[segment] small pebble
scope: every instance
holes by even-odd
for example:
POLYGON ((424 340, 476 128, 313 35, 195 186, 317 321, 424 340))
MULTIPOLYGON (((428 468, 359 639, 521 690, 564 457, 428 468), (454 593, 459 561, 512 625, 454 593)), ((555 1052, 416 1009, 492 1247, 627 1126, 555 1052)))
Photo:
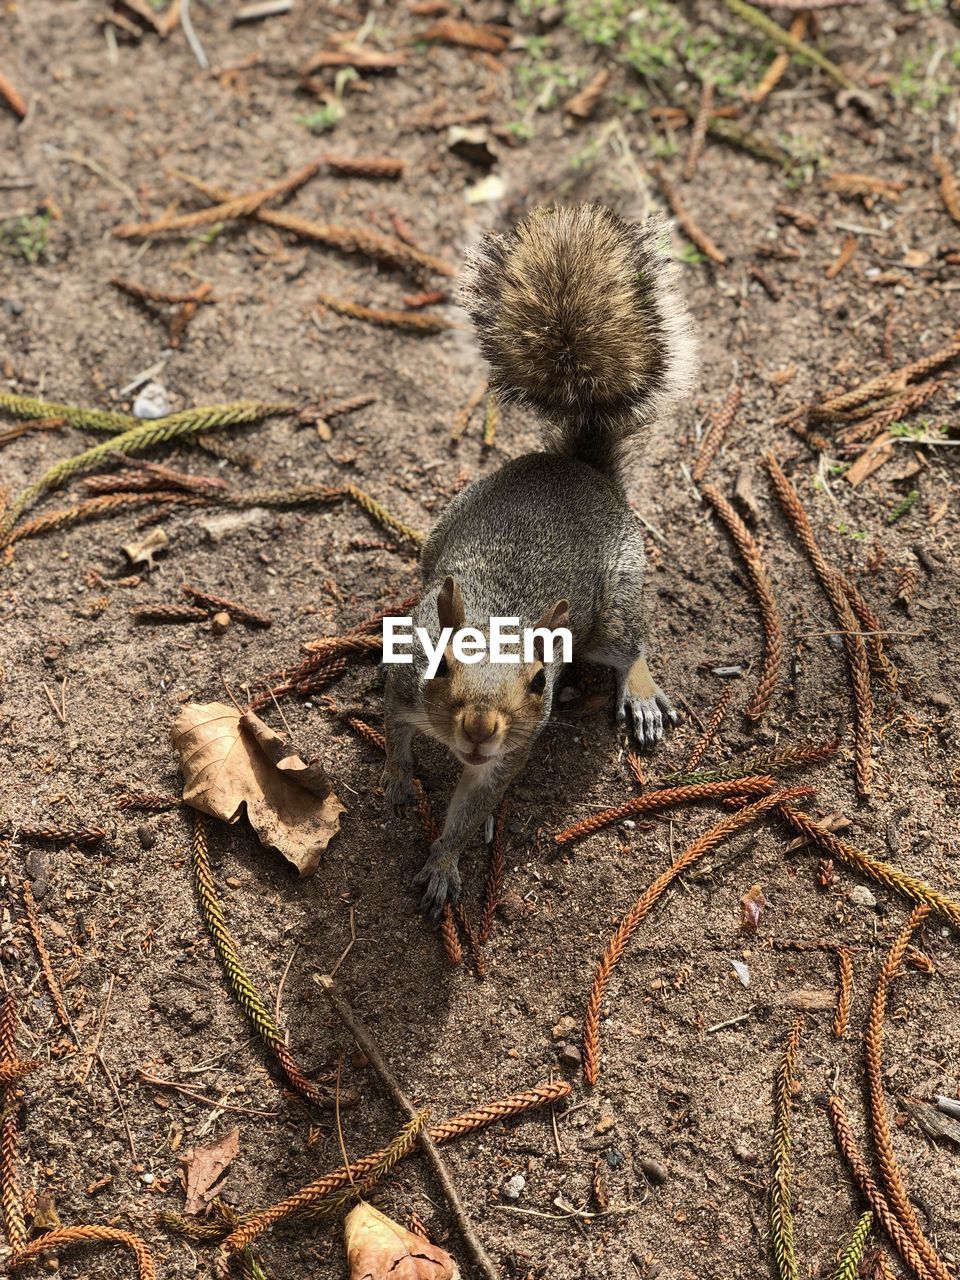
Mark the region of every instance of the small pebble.
POLYGON ((864 885, 855 885, 850 891, 849 898, 855 905, 867 908, 877 908, 877 899, 870 889, 864 885))
POLYGON ((640 1166, 643 1173, 649 1182, 653 1185, 659 1186, 665 1183, 669 1175, 667 1169, 657 1161, 649 1157, 643 1157, 640 1162, 640 1166))
POLYGON ((619 1169, 625 1164, 625 1156, 618 1148, 612 1147, 606 1153, 606 1160, 610 1169, 619 1169))
POLYGON ((573 1044, 568 1043, 561 1045, 558 1049, 558 1057, 560 1062, 563 1066, 575 1069, 580 1067, 582 1060, 580 1050, 573 1044))
POLYGON ((578 1028, 578 1020, 569 1015, 564 1015, 553 1027, 551 1033, 554 1040, 563 1040, 578 1028))
POLYGON ((153 829, 147 824, 143 823, 137 827, 137 835, 141 845, 144 850, 149 850, 155 847, 157 840, 157 836, 153 829))
POLYGON ((231 624, 231 619, 229 613, 223 611, 215 613, 211 620, 211 628, 214 633, 218 634, 222 634, 228 629, 231 624))
POLYGON ((510 1202, 514 1202, 518 1200, 526 1185, 526 1181, 523 1175, 517 1174, 509 1179, 503 1186, 501 1194, 503 1199, 510 1202))
POLYGON ((170 403, 168 394, 165 387, 160 383, 151 381, 144 386, 135 399, 132 410, 134 416, 140 419, 157 419, 167 416, 170 412, 170 403))

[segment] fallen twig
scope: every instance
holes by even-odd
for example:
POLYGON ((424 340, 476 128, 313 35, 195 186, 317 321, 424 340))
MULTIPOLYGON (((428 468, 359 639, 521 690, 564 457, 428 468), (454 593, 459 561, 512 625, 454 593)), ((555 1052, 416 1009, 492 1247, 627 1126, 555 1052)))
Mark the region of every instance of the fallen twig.
MULTIPOLYGON (((249 1217, 224 1241, 220 1256, 222 1266, 231 1253, 243 1248, 278 1222, 294 1214, 311 1211, 313 1205, 342 1188, 363 1178, 377 1163, 384 1153, 380 1150, 324 1175, 287 1196, 283 1200, 249 1217)), ((455 1139, 500 1120, 543 1105, 549 1105, 570 1095, 572 1089, 568 1081, 557 1080, 487 1104, 430 1127, 428 1133, 433 1142, 439 1144, 455 1139)))
POLYGON ((684 767, 684 771, 689 773, 695 771, 723 723, 734 693, 734 685, 728 685, 721 695, 711 712, 706 728, 692 750, 684 767))
POLYGON ((11 1269, 19 1269, 51 1251, 57 1251, 76 1244, 105 1242, 122 1244, 132 1252, 136 1260, 139 1280, 156 1280, 156 1271, 150 1251, 140 1238, 124 1230, 96 1225, 82 1225, 66 1227, 56 1227, 33 1240, 11 1258, 10 1263, 11 1269))
POLYGON ((27 105, 25 100, 9 79, 0 72, 0 99, 4 100, 19 119, 24 119, 27 113, 27 105))
POLYGON ((898 892, 914 903, 925 904, 960 929, 960 904, 922 881, 859 849, 840 838, 823 825, 784 801, 779 810, 783 817, 811 842, 835 858, 861 871, 870 878, 898 892))
MULTIPOLYGON (((783 654, 782 627, 771 581, 758 546, 742 519, 723 495, 714 486, 703 484, 700 490, 725 525, 741 556, 756 597, 763 628, 763 659, 755 693, 743 712, 749 719, 758 720, 766 713, 775 692, 779 678, 783 654)), ((695 767, 688 762, 686 772, 692 772, 695 767)))
MULTIPOLYGON (((26 1246, 27 1236, 23 1207, 23 1192, 19 1181, 18 1162, 17 1088, 14 1081, 4 1083, 0 1093, 0 1104, 2 1111, 0 1122, 0 1204, 7 1241, 15 1258, 26 1246)), ((13 991, 8 989, 4 994, 0 1019, 0 1062, 9 1069, 19 1062, 16 1047, 16 1022, 17 1002, 13 991)))
POLYGON ((873 1221, 873 1213, 870 1209, 862 1214, 840 1259, 832 1280, 856 1280, 860 1272, 860 1263, 863 1255, 864 1249, 873 1221))
POLYGON ((800 1035, 804 1025, 804 1015, 797 1014, 792 1025, 775 1075, 774 1092, 774 1144, 771 1170, 770 1221, 771 1246, 776 1266, 777 1280, 799 1280, 795 1251, 794 1236, 792 1175, 792 1144, 791 1123, 792 1093, 800 1035))
POLYGON ((406 163, 402 158, 381 156, 360 156, 348 157, 328 154, 323 157, 323 163, 335 173, 347 176, 376 179, 392 179, 402 177, 406 163))
POLYGON ((853 996, 853 972, 852 953, 848 947, 838 947, 836 951, 838 963, 838 973, 839 983, 837 1003, 833 1023, 833 1033, 839 1038, 845 1035, 849 1021, 853 996))
POLYGON ((710 427, 704 435, 699 453, 692 472, 693 482, 699 485, 720 448, 739 408, 742 400, 742 390, 740 386, 734 386, 728 394, 721 408, 712 414, 710 427))
POLYGON ((777 784, 772 776, 740 776, 734 779, 679 786, 669 786, 657 791, 635 796, 621 805, 590 816, 554 835, 554 843, 560 847, 586 835, 592 834, 622 819, 682 804, 712 800, 730 795, 761 794, 772 790, 777 784))
POLYGON ((379 326, 399 329, 424 335, 437 333, 457 327, 453 322, 441 316, 415 311, 408 311, 370 307, 345 299, 326 294, 318 294, 318 304, 339 314, 379 326))
POLYGON ((789 800, 812 794, 810 788, 793 788, 766 795, 720 821, 690 844, 637 900, 624 917, 607 946, 597 967, 584 1018, 584 1077, 589 1084, 595 1084, 599 1074, 600 1030, 600 1011, 608 982, 626 947, 631 936, 669 886, 691 865, 725 839, 780 805, 786 805, 789 800))
POLYGON ((315 161, 269 186, 245 195, 233 196, 211 207, 185 214, 162 218, 153 222, 126 224, 114 228, 113 235, 119 238, 147 238, 163 232, 179 230, 190 230, 253 215, 264 204, 291 194, 308 182, 321 168, 320 161, 315 161))
POLYGON ((192 846, 192 860, 194 881, 201 912, 233 993, 258 1033, 274 1054, 290 1084, 304 1097, 316 1105, 327 1108, 332 1106, 331 1094, 317 1088, 306 1076, 292 1055, 283 1032, 279 1029, 265 1003, 246 972, 227 924, 213 878, 209 857, 205 819, 201 813, 193 811, 194 826, 192 846))
POLYGON ((932 157, 932 163, 940 178, 939 188, 944 205, 949 215, 955 222, 960 223, 960 191, 955 173, 946 158, 939 153, 935 152, 932 157))
MULTIPOLYGON (((258 206, 249 216, 297 236, 336 248, 345 253, 367 256, 390 266, 420 274, 426 272, 451 277, 457 276, 457 269, 442 260, 405 243, 401 240, 364 227, 346 226, 316 222, 288 212, 258 206)), ((233 200, 229 192, 181 174, 181 176, 209 197, 221 202, 233 200)))
MULTIPOLYGON (((417 1114, 369 1032, 359 1021, 328 975, 319 975, 316 980, 342 1023, 365 1055, 399 1110, 412 1120, 417 1114)), ((441 1189, 469 1252, 479 1272, 491 1280, 499 1280, 498 1272, 480 1240, 462 1203, 444 1162, 428 1132, 420 1131, 417 1142, 441 1189)))
POLYGON ((790 50, 797 58, 817 66, 843 88, 847 90, 856 90, 857 86, 840 68, 819 51, 815 46, 806 44, 800 39, 795 37, 746 0, 724 0, 728 7, 735 13, 769 38, 776 44, 790 50))
POLYGON ((837 1144, 850 1170, 853 1180, 897 1248, 903 1260, 919 1280, 930 1280, 930 1272, 908 1236, 893 1213, 883 1194, 875 1183, 851 1130, 842 1099, 837 1095, 832 1095, 828 1101, 828 1112, 833 1126, 837 1144))
POLYGON ((182 583, 181 590, 187 597, 211 609, 228 613, 235 619, 256 627, 269 628, 273 621, 269 616, 257 612, 235 601, 205 592, 188 584, 182 583))
POLYGON ((845 237, 840 251, 835 259, 829 264, 824 273, 826 279, 831 280, 837 277, 840 273, 849 263, 855 255, 858 245, 858 241, 855 235, 849 234, 845 237))
POLYGON ((682 173, 684 181, 690 181, 696 172, 703 150, 710 119, 713 113, 714 85, 711 80, 703 80, 700 97, 696 115, 693 121, 689 143, 682 173))
POLYGON ((779 503, 790 521, 815 570, 837 618, 847 656, 855 707, 855 768, 857 791, 863 796, 870 794, 872 778, 872 729, 873 705, 866 651, 854 614, 834 570, 829 567, 818 545, 811 525, 797 493, 772 452, 766 451, 764 457, 779 503))
POLYGON ((28 926, 37 954, 45 984, 58 1020, 63 1027, 70 1031, 78 1046, 80 1042, 67 1009, 65 1001, 53 968, 45 942, 37 908, 30 884, 26 880, 21 883, 21 889, 28 926))
POLYGON ((125 454, 135 453, 165 442, 225 427, 251 423, 276 414, 292 412, 295 407, 288 404, 273 404, 254 401, 239 401, 187 410, 167 417, 144 422, 80 453, 55 464, 46 471, 40 479, 19 494, 0 521, 0 546, 6 545, 8 534, 23 511, 29 508, 44 492, 61 484, 72 475, 92 468, 116 451, 125 454))
MULTIPOLYGON (((777 86, 790 65, 792 54, 788 49, 780 48, 766 72, 749 96, 749 100, 755 104, 762 102, 777 86)), ((806 37, 809 20, 808 12, 804 10, 796 14, 789 29, 789 35, 800 42, 806 37)))
POLYGON ((880 971, 869 1011, 864 1038, 871 1125, 877 1159, 889 1203, 901 1225, 922 1258, 927 1269, 936 1280, 953 1280, 952 1276, 924 1234, 918 1217, 907 1193, 893 1147, 885 1101, 883 1078, 883 1024, 889 987, 900 968, 914 932, 930 913, 930 906, 925 903, 915 907, 891 947, 880 971))

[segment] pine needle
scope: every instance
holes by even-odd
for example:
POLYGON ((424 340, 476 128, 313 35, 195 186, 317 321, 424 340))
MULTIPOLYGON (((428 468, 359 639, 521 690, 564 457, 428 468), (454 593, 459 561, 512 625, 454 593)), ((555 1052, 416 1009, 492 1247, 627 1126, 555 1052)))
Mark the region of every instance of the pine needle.
POLYGON ((800 60, 816 65, 846 90, 857 90, 857 86, 840 68, 817 49, 791 34, 746 0, 724 0, 728 7, 736 14, 765 35, 777 45, 789 50, 800 60))
POLYGON ((93 468, 114 453, 134 454, 176 438, 193 436, 206 431, 253 422, 274 414, 292 412, 296 406, 248 401, 237 401, 191 409, 159 419, 138 422, 136 426, 50 467, 38 481, 21 492, 11 504, 0 524, 0 546, 6 545, 8 534, 18 518, 45 492, 60 485, 72 475, 93 468))

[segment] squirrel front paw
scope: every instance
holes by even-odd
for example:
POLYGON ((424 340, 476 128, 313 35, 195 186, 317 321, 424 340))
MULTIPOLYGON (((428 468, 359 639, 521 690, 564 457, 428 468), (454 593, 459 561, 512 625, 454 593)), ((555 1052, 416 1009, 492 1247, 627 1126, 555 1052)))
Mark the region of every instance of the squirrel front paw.
POLYGON ((386 804, 395 810, 401 809, 415 801, 415 793, 412 778, 408 776, 396 777, 384 771, 381 780, 381 786, 383 790, 386 804))
POLYGON ((437 839, 431 847, 430 855, 412 882, 412 887, 419 895, 419 906, 421 911, 434 922, 438 921, 447 902, 455 903, 459 899, 461 886, 458 864, 459 858, 444 847, 442 840, 437 839))
POLYGON ((655 747, 664 737, 664 720, 675 726, 679 719, 669 699, 658 687, 651 697, 640 697, 627 693, 618 711, 618 721, 623 722, 630 718, 633 732, 640 747, 655 747))

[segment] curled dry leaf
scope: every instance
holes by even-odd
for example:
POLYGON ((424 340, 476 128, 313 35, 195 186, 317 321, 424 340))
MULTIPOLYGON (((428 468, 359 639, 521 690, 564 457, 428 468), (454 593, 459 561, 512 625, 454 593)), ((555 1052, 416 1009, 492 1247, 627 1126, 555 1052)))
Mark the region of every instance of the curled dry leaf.
POLYGON ((344 1224, 344 1237, 350 1280, 401 1280, 459 1280, 460 1272, 451 1255, 395 1222, 362 1200, 346 1218, 344 1224))
POLYGON ((748 932, 756 933, 763 912, 767 904, 762 888, 759 884, 754 884, 741 899, 741 928, 748 932))
POLYGON ((220 1139, 206 1145, 189 1149, 183 1158, 183 1176, 186 1198, 184 1208, 185 1214, 192 1215, 201 1212, 217 1193, 217 1187, 230 1164, 237 1156, 239 1149, 239 1128, 235 1127, 220 1139))
POLYGON ((133 565, 144 565, 148 571, 158 567, 154 558, 160 551, 166 550, 169 545, 169 539, 163 528, 158 526, 143 537, 123 545, 122 549, 133 565))
POLYGON ((318 764, 307 765, 282 739, 252 713, 242 714, 229 705, 213 703, 185 705, 174 724, 171 737, 180 759, 184 780, 183 801, 200 811, 231 823, 236 822, 245 804, 248 818, 264 845, 275 849, 294 865, 301 876, 313 875, 329 842, 339 829, 339 816, 344 810, 324 770, 318 764))

